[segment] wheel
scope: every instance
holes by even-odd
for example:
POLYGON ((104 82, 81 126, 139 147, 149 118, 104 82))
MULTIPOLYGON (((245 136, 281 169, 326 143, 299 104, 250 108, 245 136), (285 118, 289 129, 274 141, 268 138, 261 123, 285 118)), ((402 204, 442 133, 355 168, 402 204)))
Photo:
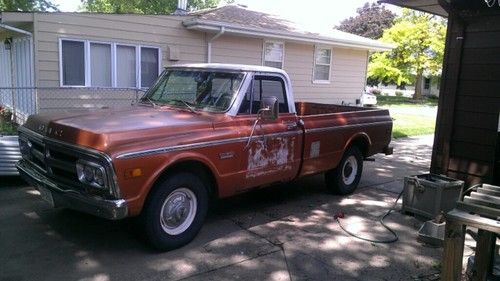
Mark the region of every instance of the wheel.
POLYGON ((189 173, 176 173, 166 178, 157 186, 152 190, 146 202, 140 217, 139 222, 147 240, 156 248, 160 250, 169 250, 181 247, 193 240, 201 228, 207 213, 208 205, 208 193, 206 187, 200 178, 193 174, 189 173))
POLYGON ((329 171, 325 174, 325 180, 327 188, 333 192, 337 194, 344 195, 351 194, 357 187, 359 183, 361 177, 363 166, 363 157, 361 152, 359 148, 354 145, 346 150, 337 168, 329 171))

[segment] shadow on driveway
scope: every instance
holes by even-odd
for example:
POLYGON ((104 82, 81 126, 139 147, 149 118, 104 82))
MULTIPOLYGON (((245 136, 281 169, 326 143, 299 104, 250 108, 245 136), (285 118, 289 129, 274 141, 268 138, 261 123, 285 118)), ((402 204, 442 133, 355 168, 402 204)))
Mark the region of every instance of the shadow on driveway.
MULTIPOLYGON (((365 162, 365 170, 360 187, 355 194, 344 197, 331 195, 325 190, 322 175, 305 178, 295 182, 271 187, 217 202, 212 208, 207 220, 198 237, 191 243, 180 249, 164 253, 155 252, 139 239, 132 220, 108 221, 69 210, 51 209, 42 201, 35 190, 16 179, 2 179, 0 190, 0 265, 0 280, 239 280, 425 280, 429 274, 435 273, 442 250, 423 246, 416 241, 420 221, 396 212, 385 221, 400 235, 400 240, 393 244, 375 244, 362 241, 346 235, 337 224, 333 216, 340 211, 347 213, 343 223, 347 228, 363 236, 381 239, 389 235, 376 221, 391 206, 402 186, 402 178, 408 173, 425 173, 426 165, 414 165, 403 157, 377 156, 377 162, 365 162)), ((409 147, 407 154, 414 154, 409 147)))

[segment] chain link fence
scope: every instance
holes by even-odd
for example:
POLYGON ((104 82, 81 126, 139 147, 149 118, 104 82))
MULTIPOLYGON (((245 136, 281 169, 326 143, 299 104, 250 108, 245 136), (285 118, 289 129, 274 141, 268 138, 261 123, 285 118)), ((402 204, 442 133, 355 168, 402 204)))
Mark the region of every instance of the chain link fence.
POLYGON ((12 114, 12 119, 15 123, 20 124, 24 123, 29 115, 38 113, 79 109, 101 108, 126 106, 142 97, 144 90, 133 88, 124 88, 70 87, 34 87, 32 88, 0 88, 0 107, 10 110, 12 114))

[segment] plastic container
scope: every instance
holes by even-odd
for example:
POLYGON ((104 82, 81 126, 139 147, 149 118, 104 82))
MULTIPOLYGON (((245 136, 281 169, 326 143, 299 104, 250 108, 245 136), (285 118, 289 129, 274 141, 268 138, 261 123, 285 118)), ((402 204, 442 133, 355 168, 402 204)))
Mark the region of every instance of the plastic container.
POLYGON ((420 241, 431 245, 440 247, 443 246, 445 233, 445 223, 435 223, 434 221, 430 220, 431 221, 426 221, 421 227, 418 232, 418 240, 420 241))
POLYGON ((442 211, 446 213, 454 208, 463 188, 464 182, 459 180, 439 175, 431 174, 423 174, 420 175, 405 177, 404 182, 403 199, 402 208, 403 212, 419 215, 429 219, 433 219, 442 211))

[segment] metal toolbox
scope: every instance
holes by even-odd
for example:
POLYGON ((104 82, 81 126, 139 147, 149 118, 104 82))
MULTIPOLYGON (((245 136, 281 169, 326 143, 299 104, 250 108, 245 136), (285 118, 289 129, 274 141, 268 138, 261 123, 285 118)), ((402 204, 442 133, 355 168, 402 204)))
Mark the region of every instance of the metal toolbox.
POLYGON ((432 219, 438 215, 442 211, 445 213, 455 208, 457 200, 459 199, 464 182, 459 180, 439 175, 431 174, 424 174, 420 175, 410 176, 404 178, 403 202, 402 207, 403 212, 411 213, 432 219))

